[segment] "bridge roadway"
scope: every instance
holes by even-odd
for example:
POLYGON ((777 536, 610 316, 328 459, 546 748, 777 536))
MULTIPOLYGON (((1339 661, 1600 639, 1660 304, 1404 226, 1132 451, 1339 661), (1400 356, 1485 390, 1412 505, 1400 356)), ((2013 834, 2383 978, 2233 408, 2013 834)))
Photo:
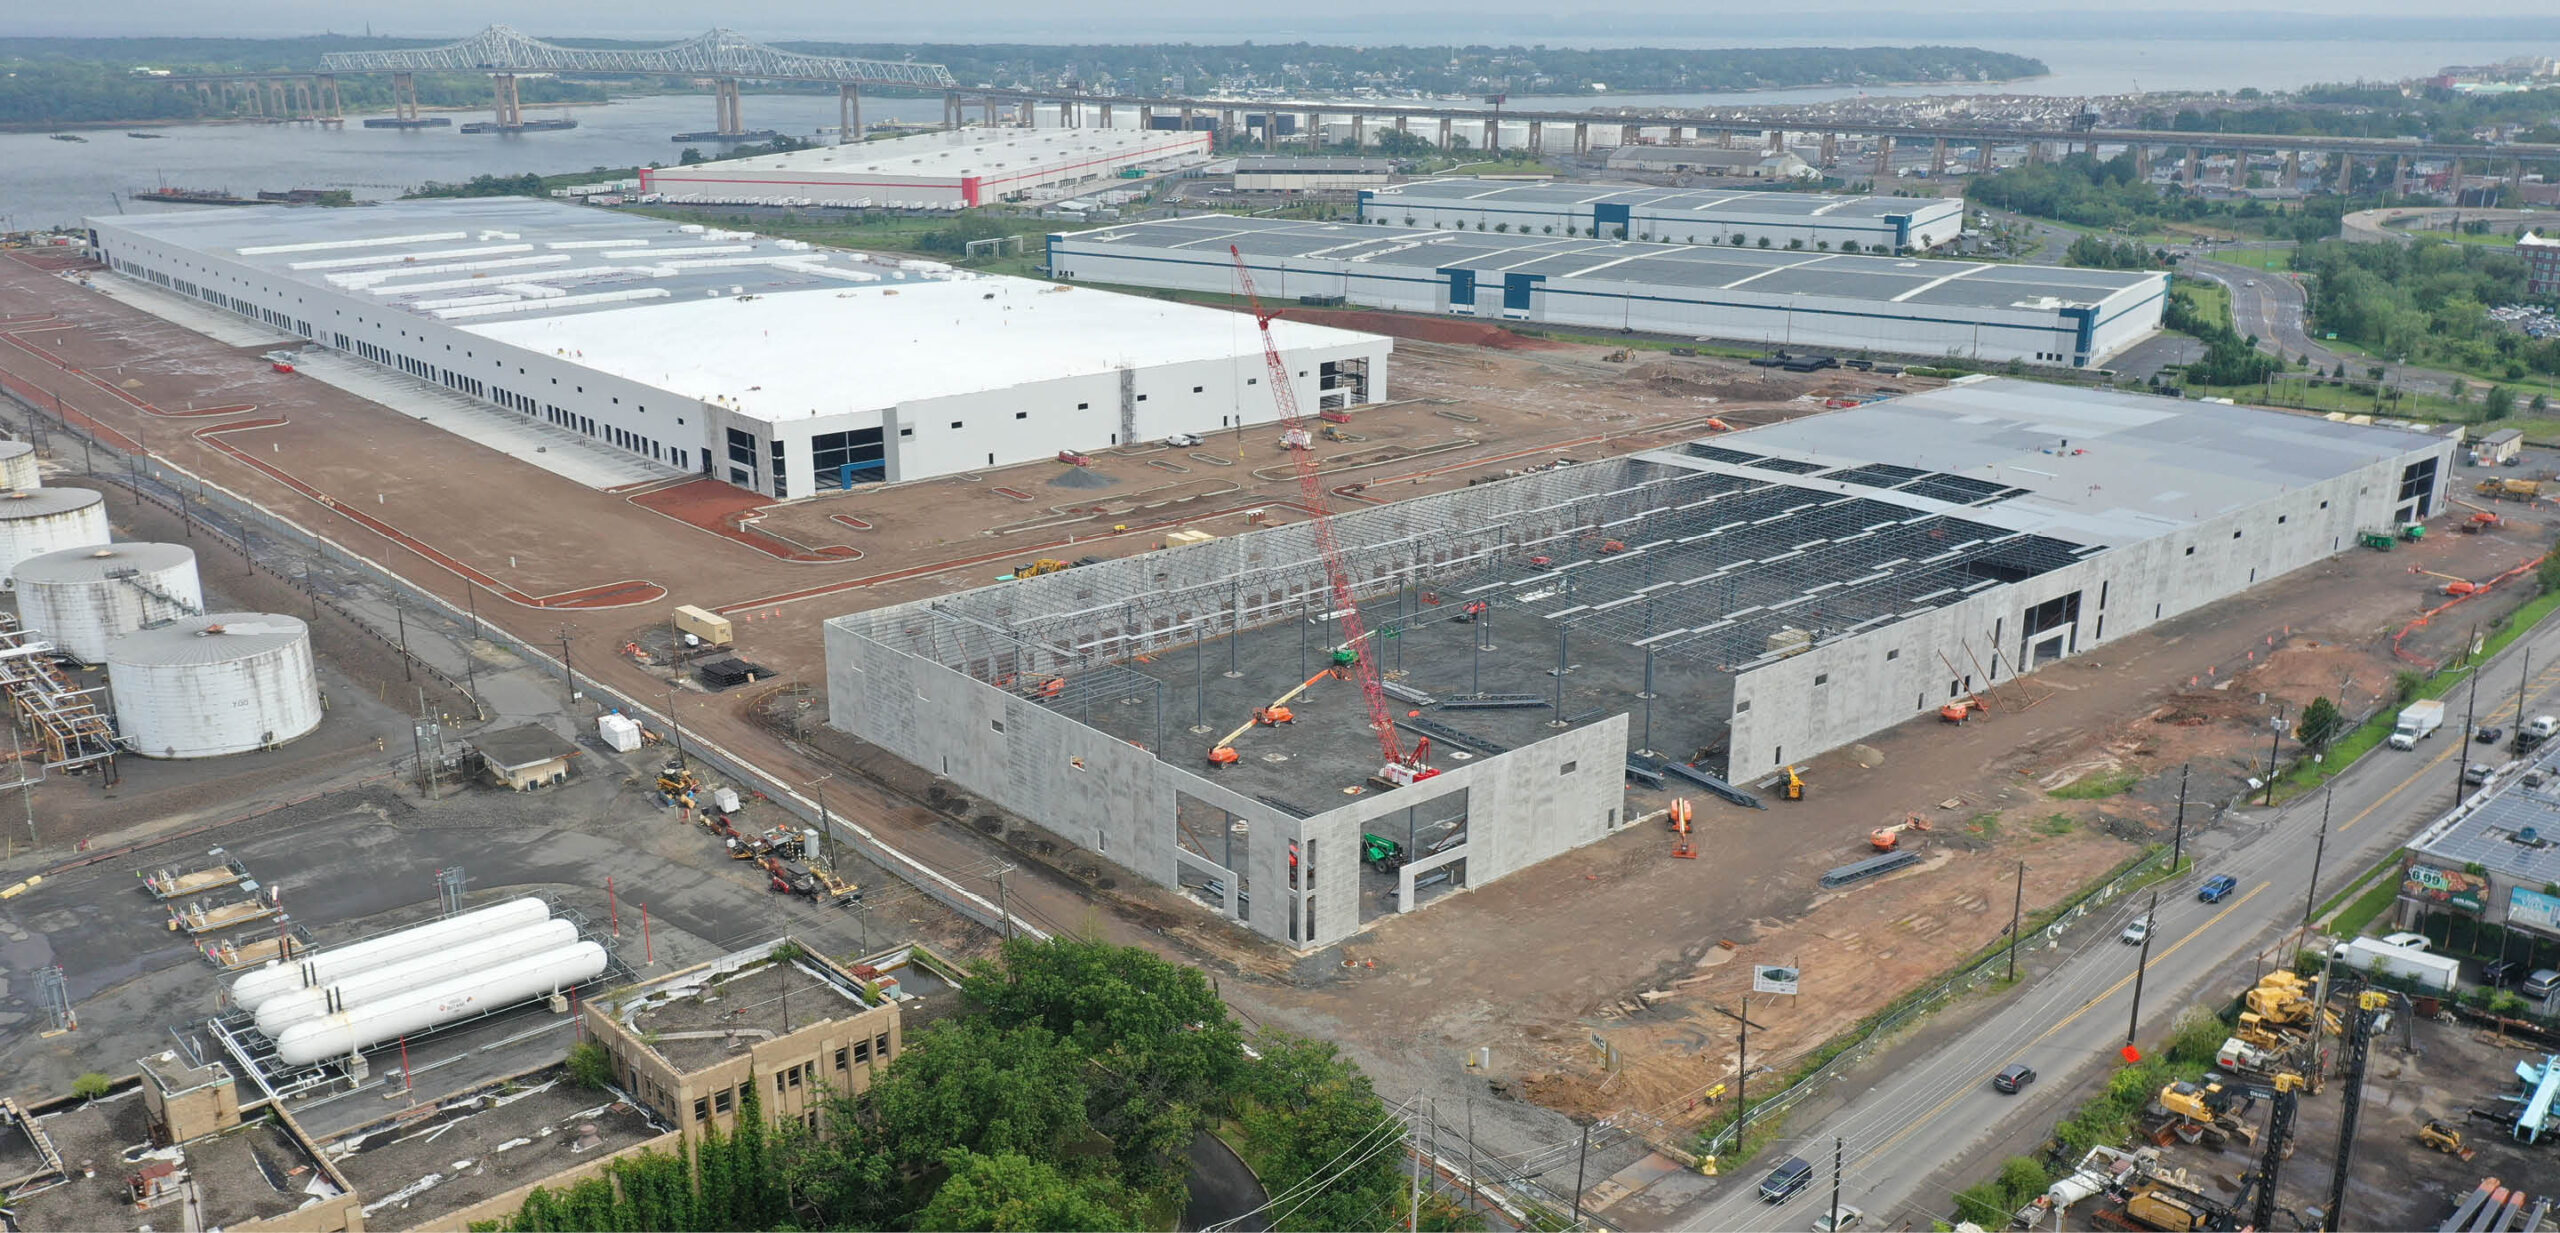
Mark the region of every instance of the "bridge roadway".
POLYGON ((1533 125, 1571 125, 1576 153, 1589 150, 1591 127, 1619 126, 1622 144, 1640 129, 1665 129, 1676 143, 1684 133, 1751 134, 1776 146, 1787 132, 1822 134, 1827 146, 1841 136, 1983 145, 2026 145, 2037 155, 2046 147, 2118 145, 2141 149, 2474 159, 2510 163, 2560 161, 2560 143, 2518 143, 2494 146, 2372 138, 2126 129, 2055 129, 1982 124, 1898 124, 1791 117, 1780 112, 1713 116, 1672 111, 1517 110, 1425 104, 1157 97, 1032 89, 961 88, 941 64, 819 56, 771 47, 724 28, 660 48, 577 48, 548 43, 499 24, 453 44, 413 49, 326 53, 317 71, 294 73, 189 74, 162 79, 177 88, 314 81, 334 107, 336 75, 390 73, 404 80, 419 72, 485 72, 499 79, 500 122, 509 121, 512 77, 524 73, 582 76, 672 75, 715 79, 724 133, 740 128, 736 87, 741 80, 836 83, 846 96, 847 129, 859 129, 858 87, 890 87, 945 94, 945 128, 959 127, 966 99, 981 101, 992 120, 997 102, 1020 102, 1025 123, 1038 103, 1077 104, 1075 109, 1135 107, 1144 118, 1159 112, 1217 116, 1221 131, 1242 131, 1241 114, 1252 112, 1386 121, 1400 128, 1418 119, 1449 125, 1493 119, 1533 125))

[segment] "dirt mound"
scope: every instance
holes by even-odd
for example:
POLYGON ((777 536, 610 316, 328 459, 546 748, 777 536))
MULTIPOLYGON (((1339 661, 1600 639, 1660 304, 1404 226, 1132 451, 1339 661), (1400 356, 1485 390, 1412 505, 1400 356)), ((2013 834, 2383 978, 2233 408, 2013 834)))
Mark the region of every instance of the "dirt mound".
POLYGON ((1290 307, 1284 315, 1289 319, 1338 328, 1359 330, 1421 341, 1509 350, 1556 349, 1563 345, 1544 340, 1529 338, 1492 324, 1391 313, 1341 310, 1324 310, 1290 307))

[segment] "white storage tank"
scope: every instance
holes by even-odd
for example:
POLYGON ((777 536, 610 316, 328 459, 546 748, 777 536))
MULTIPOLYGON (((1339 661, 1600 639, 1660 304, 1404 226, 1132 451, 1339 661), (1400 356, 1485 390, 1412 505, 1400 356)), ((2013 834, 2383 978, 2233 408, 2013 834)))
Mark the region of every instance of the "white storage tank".
POLYGON ((0 573, 13 573, 17 563, 32 557, 74 548, 106 544, 111 538, 102 495, 96 490, 72 488, 33 488, 0 491, 0 573))
POLYGON ((127 747, 145 757, 182 759, 219 756, 264 748, 290 741, 317 728, 322 715, 308 627, 300 618, 282 614, 214 613, 110 638, 105 657, 120 734, 127 747))
POLYGON ((18 593, 22 627, 39 632, 53 645, 85 664, 103 663, 109 638, 180 618, 203 608, 196 556, 187 546, 152 543, 118 543, 51 552, 20 561, 11 574, 18 593))
POLYGON ((548 906, 539 898, 521 897, 362 941, 315 951, 291 964, 272 962, 236 980, 229 991, 232 1003, 247 1010, 259 1009, 267 999, 291 991, 328 985, 356 974, 439 951, 459 941, 541 922, 551 916, 548 906))
POLYGON ((11 490, 35 489, 41 486, 38 461, 33 445, 23 441, 0 441, 0 488, 11 490))
POLYGON ((570 988, 604 974, 609 957, 599 944, 589 941, 534 957, 496 965, 475 975, 431 986, 295 1024, 274 1039, 279 1060, 297 1066, 345 1056, 356 1051, 570 988))
POLYGON ((269 997, 254 1010, 257 1027, 272 1040, 294 1024, 400 995, 422 987, 445 983, 506 962, 542 955, 577 944, 577 925, 566 919, 556 917, 517 929, 458 941, 433 952, 346 976, 321 987, 288 991, 269 997))

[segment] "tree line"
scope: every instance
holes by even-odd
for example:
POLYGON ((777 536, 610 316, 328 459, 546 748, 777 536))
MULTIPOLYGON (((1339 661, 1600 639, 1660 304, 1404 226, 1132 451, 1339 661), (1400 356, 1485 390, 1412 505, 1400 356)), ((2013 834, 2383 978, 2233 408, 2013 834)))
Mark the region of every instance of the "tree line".
POLYGON ((2148 183, 2130 151, 2104 160, 2079 152, 2053 163, 2019 165, 1975 177, 1966 193, 1974 203, 2086 227, 2106 229, 2146 229, 2173 222, 2206 222, 2276 238, 2309 241, 2337 235, 2342 214, 2372 203, 2329 194, 2315 194, 2290 207, 2249 199, 2234 201, 2188 193, 2180 186, 2148 183))
MULTIPOLYGON (((736 1131, 705 1134, 677 1154, 637 1153, 562 1191, 536 1189, 512 1218, 485 1227, 515 1230, 1103 1230, 1170 1226, 1187 1198, 1187 1152, 1196 1135, 1221 1127, 1270 1194, 1289 1196, 1267 1214, 1276 1230, 1379 1230, 1401 1225, 1406 1211, 1404 1127, 1364 1075, 1331 1044, 1267 1031, 1249 1040, 1201 973, 1141 950, 1070 938, 1007 942, 996 960, 975 964, 962 987, 970 1010, 915 1033, 865 1093, 824 1095, 814 1131, 798 1122, 764 1125, 754 1083, 743 1084, 736 1131)), ((1481 1228, 1448 1202, 1428 1203, 1424 1228, 1481 1228)), ((573 1055, 572 1073, 609 1078, 610 1062, 573 1055)))
POLYGON ((2456 243, 2419 235, 2407 243, 2324 243, 2296 250, 2294 267, 2309 276, 2311 313, 2318 328, 2397 360, 2519 379, 2532 374, 2560 374, 2560 337, 2536 341, 2489 317, 2488 308, 2527 300, 2525 261, 2513 247, 2456 243))

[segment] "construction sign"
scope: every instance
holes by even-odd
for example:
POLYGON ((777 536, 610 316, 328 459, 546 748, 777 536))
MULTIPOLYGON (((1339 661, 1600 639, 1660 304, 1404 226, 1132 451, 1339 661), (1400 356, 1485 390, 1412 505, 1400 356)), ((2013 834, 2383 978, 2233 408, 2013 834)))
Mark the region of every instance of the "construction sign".
POLYGON ((1753 971, 1752 988, 1754 992, 1794 995, 1799 992, 1800 971, 1794 967, 1761 965, 1755 965, 1753 971))

